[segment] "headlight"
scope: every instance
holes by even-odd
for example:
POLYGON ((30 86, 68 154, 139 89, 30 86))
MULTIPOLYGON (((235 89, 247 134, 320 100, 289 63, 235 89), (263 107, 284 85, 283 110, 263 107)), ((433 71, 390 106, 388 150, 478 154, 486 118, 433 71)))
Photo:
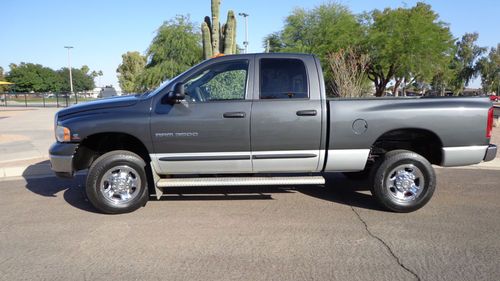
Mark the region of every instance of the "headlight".
POLYGON ((56 140, 60 142, 69 142, 71 139, 70 131, 68 128, 58 125, 56 126, 55 132, 56 140))

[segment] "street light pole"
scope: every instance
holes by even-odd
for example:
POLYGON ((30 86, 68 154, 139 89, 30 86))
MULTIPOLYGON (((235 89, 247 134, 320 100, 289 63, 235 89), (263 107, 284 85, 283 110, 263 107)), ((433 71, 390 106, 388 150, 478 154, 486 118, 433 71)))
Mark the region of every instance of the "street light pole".
POLYGON ((244 40, 243 44, 245 48, 245 53, 248 53, 248 43, 249 45, 248 38, 248 23, 247 19, 249 15, 250 14, 244 13, 239 13, 239 16, 243 16, 245 20, 245 42, 244 40))
MULTIPOLYGON (((65 47, 68 51, 68 67, 69 71, 70 85, 70 94, 73 94, 73 89, 72 72, 70 58, 70 49, 75 48, 72 46, 65 46, 64 49, 65 47)), ((75 96, 76 98, 76 95, 75 96)), ((77 100, 76 101, 77 103, 77 100)))

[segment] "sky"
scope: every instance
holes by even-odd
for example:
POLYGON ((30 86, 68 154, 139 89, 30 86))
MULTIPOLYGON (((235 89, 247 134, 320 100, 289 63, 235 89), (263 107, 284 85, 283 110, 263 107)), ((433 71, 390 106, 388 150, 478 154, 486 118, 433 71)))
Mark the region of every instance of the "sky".
MULTIPOLYGON (((129 51, 137 51, 145 53, 159 26, 164 22, 180 14, 184 15, 189 14, 193 23, 201 23, 205 15, 210 15, 210 0, 188 0, 184 1, 158 0, 79 0, 48 0, 42 1, 30 0, 2 0, 0 6, 1 11, 0 46, 0 64, 7 72, 9 63, 31 62, 57 69, 68 66, 68 54, 64 46, 73 46, 71 53, 71 65, 78 68, 87 64, 91 70, 102 70, 104 75, 95 81, 98 86, 111 85, 119 87, 116 75, 116 69, 121 62, 121 55, 129 51)), ((480 36, 478 42, 480 46, 492 47, 500 43, 500 23, 498 19, 500 8, 500 1, 495 0, 455 1, 434 0, 427 1, 440 16, 441 20, 450 24, 451 31, 457 38, 467 32, 478 32, 480 36)), ((248 13, 249 52, 263 52, 262 40, 269 33, 282 30, 284 19, 297 7, 311 9, 329 0, 255 0, 249 1, 221 0, 221 20, 225 22, 227 10, 232 9, 236 14, 242 12, 248 13)), ((354 13, 389 7, 414 6, 417 1, 363 0, 343 0, 337 2, 346 5, 354 13)), ((243 47, 245 30, 243 18, 238 17, 237 43, 243 47)), ((477 79, 470 86, 479 87, 481 82, 477 79)))

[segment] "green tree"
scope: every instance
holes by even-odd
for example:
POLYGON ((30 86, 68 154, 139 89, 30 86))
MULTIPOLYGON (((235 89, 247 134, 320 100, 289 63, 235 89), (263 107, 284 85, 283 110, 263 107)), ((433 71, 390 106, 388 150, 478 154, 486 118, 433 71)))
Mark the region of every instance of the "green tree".
POLYGON ((480 47, 476 44, 479 34, 477 33, 467 33, 462 36, 461 40, 456 43, 456 53, 452 64, 452 68, 455 72, 455 77, 453 83, 453 90, 455 94, 461 93, 465 87, 469 84, 471 80, 477 77, 480 71, 478 63, 478 59, 487 51, 488 48, 480 47))
POLYGON ((262 45, 269 53, 278 52, 281 50, 285 47, 281 37, 281 33, 279 32, 275 32, 266 36, 263 40, 262 45))
POLYGON ((118 67, 116 71, 118 74, 118 79, 120 87, 124 93, 131 93, 140 91, 141 87, 139 78, 141 74, 144 70, 146 63, 146 58, 136 51, 132 52, 128 52, 122 55, 122 63, 118 67))
POLYGON ((146 67, 140 78, 142 86, 146 89, 151 89, 156 87, 162 82, 168 79, 171 79, 202 60, 201 36, 190 20, 188 16, 177 16, 172 20, 166 21, 158 30, 146 53, 147 61, 146 67))
POLYGON ((451 88, 453 84, 453 80, 456 75, 454 69, 450 67, 452 66, 445 66, 440 69, 436 71, 430 83, 431 88, 434 93, 440 96, 444 96, 446 91, 446 90, 451 88))
POLYGON ((404 80, 409 85, 416 81, 431 81, 436 72, 448 66, 453 52, 453 38, 447 24, 439 20, 439 15, 432 10, 430 5, 418 2, 417 5, 411 8, 386 9, 382 11, 377 10, 373 11, 367 21, 367 33, 364 44, 364 48, 371 58, 371 63, 368 68, 368 78, 374 82, 376 91, 375 96, 383 96, 389 81, 395 80, 394 92, 404 80))
POLYGON ((343 48, 356 45, 360 42, 362 34, 362 29, 354 14, 345 6, 335 3, 331 3, 321 5, 311 10, 299 8, 295 9, 285 20, 285 25, 282 31, 268 35, 265 40, 270 39, 271 47, 271 51, 276 52, 293 52, 314 53, 324 60, 330 52, 337 51, 343 48))
POLYGON ((478 62, 479 70, 481 74, 481 78, 483 91, 487 93, 496 92, 497 95, 500 95, 500 44, 498 44, 496 48, 491 48, 487 56, 482 58, 478 62))
POLYGON ((307 10, 302 8, 297 8, 287 17, 282 31, 273 33, 264 38, 264 45, 269 40, 271 52, 294 52, 309 53, 317 55, 320 59, 325 70, 325 80, 328 86, 327 89, 331 90, 333 83, 328 65, 328 55, 333 52, 359 45, 362 39, 363 29, 357 18, 346 6, 336 3, 323 4, 311 10, 307 10))
MULTIPOLYGON (((103 76, 103 74, 102 70, 96 71, 97 70, 93 70, 90 74, 90 75, 94 80, 95 83, 95 78, 103 76)), ((100 85, 100 82, 99 83, 100 85)))
POLYGON ((84 73, 82 74, 87 74, 85 75, 89 74, 90 68, 86 65, 81 65, 83 66, 79 69, 84 73))
MULTIPOLYGON (((82 69, 72 68, 72 72, 73 88, 74 92, 88 91, 94 89, 95 85, 93 78, 90 74, 84 72, 82 69)), ((61 68, 58 72, 60 78, 62 81, 61 91, 70 91, 70 86, 69 73, 68 68, 61 68)), ((84 67, 83 70, 87 70, 84 67)))
POLYGON ((14 89, 19 92, 42 92, 59 91, 61 86, 61 80, 55 71, 47 67, 43 67, 41 64, 26 63, 22 62, 18 65, 14 64, 10 64, 10 71, 7 77, 8 81, 15 83, 14 89))

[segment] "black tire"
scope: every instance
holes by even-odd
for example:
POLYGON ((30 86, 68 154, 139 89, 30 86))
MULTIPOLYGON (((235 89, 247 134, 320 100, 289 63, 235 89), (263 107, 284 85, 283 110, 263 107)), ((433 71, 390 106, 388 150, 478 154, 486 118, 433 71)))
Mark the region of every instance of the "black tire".
POLYGON ((142 158, 136 154, 128 151, 120 150, 116 150, 104 154, 95 160, 89 169, 86 184, 86 193, 89 200, 93 206, 103 213, 114 214, 126 213, 131 212, 145 205, 149 198, 148 185, 148 178, 145 170, 146 164, 142 158), (124 188, 130 186, 128 194, 123 190, 116 192, 126 196, 130 196, 130 198, 122 199, 120 195, 116 195, 113 187, 120 188, 124 188), (131 181, 135 183, 129 185, 125 185, 112 181, 119 175, 118 181, 127 182, 131 181), (114 195, 110 196, 111 192, 114 195), (109 182, 115 183, 114 185, 109 182))
POLYGON ((394 150, 386 154, 374 168, 372 193, 379 203, 385 208, 392 211, 402 213, 415 211, 424 206, 431 198, 435 190, 436 184, 436 178, 434 170, 431 164, 423 157, 417 153, 405 150, 394 150), (411 189, 412 185, 416 189, 411 189))

